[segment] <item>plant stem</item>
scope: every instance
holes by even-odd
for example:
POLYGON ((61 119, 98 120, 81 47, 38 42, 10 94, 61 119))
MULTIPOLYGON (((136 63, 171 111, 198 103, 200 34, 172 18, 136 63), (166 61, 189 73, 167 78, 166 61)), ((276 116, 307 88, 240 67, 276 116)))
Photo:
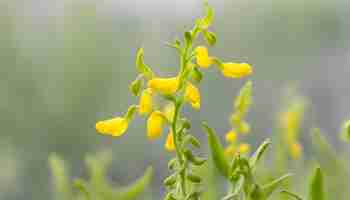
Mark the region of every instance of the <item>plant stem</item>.
POLYGON ((177 122, 182 103, 177 101, 175 101, 175 106, 174 117, 172 122, 172 126, 173 138, 176 152, 177 158, 181 166, 180 177, 180 184, 183 197, 187 196, 186 195, 186 191, 185 174, 186 173, 185 170, 186 169, 185 162, 184 163, 182 152, 179 145, 180 138, 178 137, 180 136, 176 129, 177 125, 177 122))

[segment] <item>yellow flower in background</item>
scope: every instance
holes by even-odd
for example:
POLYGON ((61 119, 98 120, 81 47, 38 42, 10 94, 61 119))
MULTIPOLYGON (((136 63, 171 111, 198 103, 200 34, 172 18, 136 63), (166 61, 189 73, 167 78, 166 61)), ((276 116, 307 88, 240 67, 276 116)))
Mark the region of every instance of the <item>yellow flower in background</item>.
POLYGON ((167 134, 167 138, 165 144, 165 148, 166 150, 171 152, 175 150, 175 145, 173 137, 173 135, 172 131, 169 131, 168 136, 167 134))
POLYGON ((154 78, 148 81, 148 87, 153 89, 158 92, 164 95, 169 95, 173 94, 178 90, 180 83, 179 78, 177 77, 174 77, 170 78, 154 78))
POLYGON ((243 121, 242 120, 239 124, 239 132, 243 134, 248 134, 250 131, 250 126, 247 122, 243 121))
POLYGON ((152 90, 149 88, 142 92, 142 94, 140 98, 139 107, 139 111, 140 115, 143 115, 148 114, 152 111, 153 107, 153 97, 152 90))
POLYGON ((213 63, 213 59, 210 57, 209 57, 207 48, 203 46, 199 46, 195 49, 196 55, 196 61, 199 66, 203 68, 207 68, 213 63))
POLYGON ((231 145, 225 148, 225 152, 226 156, 232 156, 236 154, 236 147, 233 145, 231 145))
POLYGON ((187 102, 191 103, 192 107, 198 110, 199 108, 200 110, 200 94, 199 89, 192 84, 190 83, 188 83, 186 87, 184 97, 187 102))
POLYGON ((120 117, 116 117, 111 119, 97 122, 95 126, 97 131, 102 134, 105 135, 120 136, 124 134, 128 127, 128 121, 124 118, 120 117))
POLYGON ((297 142, 292 142, 294 143, 291 143, 289 148, 290 150, 291 157, 295 160, 301 159, 300 158, 302 154, 302 148, 301 144, 297 142))
POLYGON ((228 133, 227 132, 225 138, 227 142, 232 143, 237 141, 237 134, 234 130, 230 130, 228 133))
POLYGON ((246 143, 243 143, 238 146, 238 151, 240 154, 244 154, 249 152, 250 150, 250 145, 246 143))
POLYGON ((157 138, 160 137, 163 131, 164 118, 163 114, 159 111, 153 111, 147 121, 147 134, 148 138, 152 140, 157 138))
POLYGON ((253 70, 251 66, 249 64, 245 63, 232 63, 228 62, 230 63, 223 63, 221 67, 222 73, 225 77, 234 78, 239 78, 247 76, 251 74, 252 74, 253 70))

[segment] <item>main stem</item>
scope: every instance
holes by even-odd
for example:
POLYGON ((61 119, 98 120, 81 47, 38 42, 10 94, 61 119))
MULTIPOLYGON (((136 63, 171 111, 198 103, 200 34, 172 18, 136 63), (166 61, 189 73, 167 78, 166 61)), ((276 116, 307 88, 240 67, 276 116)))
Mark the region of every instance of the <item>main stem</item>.
POLYGON ((181 109, 182 103, 176 100, 175 101, 175 107, 174 116, 173 120, 172 125, 173 138, 176 151, 177 158, 179 162, 181 167, 180 176, 180 184, 183 197, 186 197, 186 191, 185 168, 185 163, 183 157, 182 152, 180 148, 179 141, 179 132, 177 132, 177 122, 179 115, 179 113, 181 109))

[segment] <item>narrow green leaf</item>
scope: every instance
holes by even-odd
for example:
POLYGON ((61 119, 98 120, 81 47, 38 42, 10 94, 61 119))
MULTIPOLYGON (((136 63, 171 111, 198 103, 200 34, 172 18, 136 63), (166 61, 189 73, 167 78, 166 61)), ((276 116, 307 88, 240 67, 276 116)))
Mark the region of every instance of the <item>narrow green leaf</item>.
POLYGON ((144 62, 144 58, 143 60, 144 53, 143 48, 139 48, 137 52, 136 59, 136 66, 140 74, 141 72, 146 78, 151 79, 154 75, 154 74, 150 68, 151 67, 148 67, 144 62))
POLYGON ((286 195, 292 197, 297 200, 304 200, 302 198, 295 194, 291 192, 287 191, 283 190, 285 191, 281 191, 281 193, 286 195))
POLYGON ((219 139, 212 129, 204 122, 202 124, 204 130, 207 134, 208 138, 208 141, 213 159, 215 165, 223 176, 229 178, 229 164, 227 160, 226 159, 223 147, 219 139))
POLYGON ((255 168, 255 167, 261 158, 264 153, 265 153, 267 149, 270 145, 271 143, 270 139, 266 139, 259 147, 255 152, 251 158, 249 160, 249 164, 252 169, 255 168))
POLYGON ((132 200, 136 198, 142 193, 144 192, 146 188, 150 183, 153 174, 153 170, 152 167, 148 167, 143 176, 141 177, 137 180, 131 185, 125 188, 120 189, 118 192, 118 196, 120 200, 132 200))
POLYGON ((71 185, 66 167, 64 160, 55 154, 51 154, 49 157, 49 164, 52 175, 52 182, 54 190, 54 198, 55 200, 66 199, 70 199, 72 195, 71 189, 71 185))
POLYGON ((309 195, 308 200, 323 200, 325 199, 324 190, 324 184, 323 175, 321 169, 318 167, 317 167, 314 172, 311 178, 310 182, 309 191, 309 195))
POLYGON ((275 189, 280 186, 282 182, 286 180, 288 178, 292 176, 292 174, 288 174, 281 176, 281 177, 274 180, 267 184, 262 187, 262 191, 265 199, 266 199, 273 193, 275 189))
POLYGON ((140 93, 141 89, 143 85, 142 77, 144 76, 140 75, 129 85, 129 89, 134 96, 138 96, 140 93))
POLYGON ((129 107, 125 115, 125 118, 129 121, 131 121, 138 108, 138 106, 136 105, 133 105, 129 106, 129 107))

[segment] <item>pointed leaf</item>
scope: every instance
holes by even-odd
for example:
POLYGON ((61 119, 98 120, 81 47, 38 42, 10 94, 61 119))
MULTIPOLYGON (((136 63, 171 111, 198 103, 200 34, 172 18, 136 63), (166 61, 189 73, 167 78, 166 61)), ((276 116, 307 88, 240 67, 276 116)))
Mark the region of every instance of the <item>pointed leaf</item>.
POLYGON ((212 129, 204 122, 203 121, 202 125, 208 137, 208 141, 213 159, 215 165, 221 173, 224 176, 228 178, 229 178, 229 164, 225 156, 224 150, 221 143, 219 139, 212 129))
POLYGON ((54 199, 58 200, 63 199, 70 199, 72 195, 71 188, 71 184, 69 178, 69 177, 65 164, 64 160, 55 154, 51 154, 49 157, 49 164, 52 175, 52 182, 54 190, 54 199))
POLYGON ((267 184, 262 187, 263 194, 265 199, 269 199, 267 198, 273 193, 276 188, 277 190, 277 187, 281 185, 283 181, 284 181, 288 178, 292 176, 292 174, 288 174, 284 175, 279 178, 274 180, 267 184))
POLYGON ((153 170, 152 167, 148 167, 143 176, 141 177, 137 180, 131 185, 120 190, 119 189, 118 196, 119 198, 117 199, 124 200, 132 200, 138 197, 146 188, 150 183, 153 174, 153 170))
POLYGON ((137 52, 136 59, 136 66, 140 74, 141 72, 146 78, 151 79, 154 75, 154 74, 150 68, 150 67, 145 64, 144 62, 143 55, 144 53, 143 48, 139 48, 137 52))
POLYGON ((259 160, 260 160, 262 156, 266 151, 268 147, 269 147, 271 143, 270 139, 266 139, 259 147, 253 155, 249 160, 249 164, 251 168, 254 168, 257 164, 259 160))
POLYGON ((309 196, 308 200, 323 200, 325 199, 324 190, 323 175, 321 169, 318 167, 317 167, 314 172, 313 176, 311 178, 309 189, 309 196))

